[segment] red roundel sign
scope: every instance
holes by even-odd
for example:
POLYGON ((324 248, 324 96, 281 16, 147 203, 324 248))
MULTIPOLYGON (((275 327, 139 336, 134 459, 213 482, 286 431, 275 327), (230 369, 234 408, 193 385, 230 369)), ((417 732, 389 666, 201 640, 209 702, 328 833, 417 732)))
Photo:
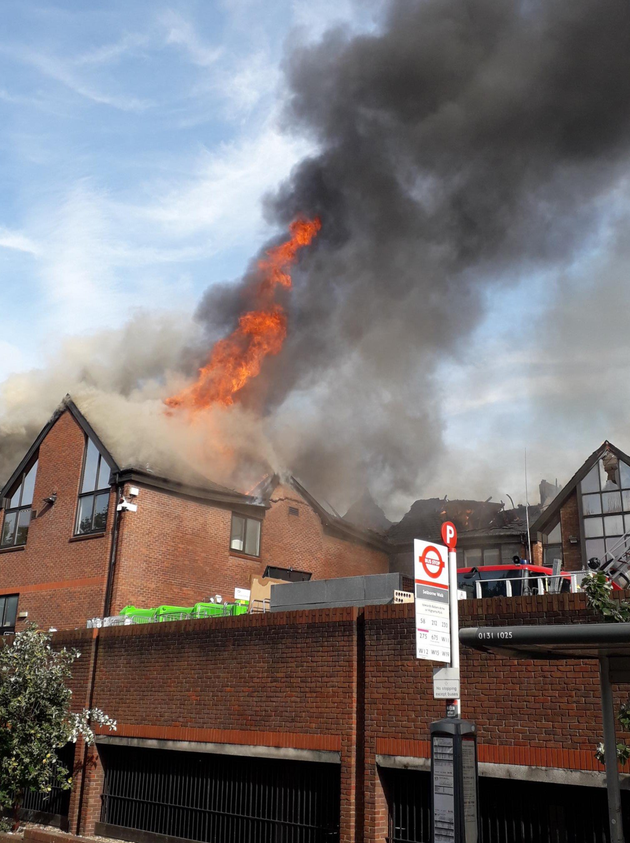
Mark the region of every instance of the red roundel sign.
POLYGON ((445 566, 444 560, 438 549, 431 545, 427 545, 419 558, 421 564, 425 574, 432 579, 436 579, 440 578, 445 566))

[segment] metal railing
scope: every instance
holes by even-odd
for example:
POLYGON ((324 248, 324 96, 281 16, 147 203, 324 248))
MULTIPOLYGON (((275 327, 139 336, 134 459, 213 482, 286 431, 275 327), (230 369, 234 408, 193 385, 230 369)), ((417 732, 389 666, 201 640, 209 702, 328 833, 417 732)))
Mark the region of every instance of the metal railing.
POLYGON ((458 584, 459 590, 465 592, 467 599, 478 599, 488 597, 510 597, 565 592, 576 593, 580 588, 581 579, 589 572, 581 571, 577 572, 565 572, 559 575, 542 575, 528 576, 525 571, 522 577, 487 579, 471 579, 470 581, 458 584))
MULTIPOLYGON (((92 618, 87 620, 87 628, 100 628, 179 621, 184 620, 194 620, 206 618, 229 617, 235 616, 232 610, 233 604, 217 604, 215 610, 200 610, 193 612, 181 612, 165 613, 158 615, 120 615, 103 618, 92 618)), ((251 602, 247 613, 259 613, 269 611, 269 600, 251 602)))

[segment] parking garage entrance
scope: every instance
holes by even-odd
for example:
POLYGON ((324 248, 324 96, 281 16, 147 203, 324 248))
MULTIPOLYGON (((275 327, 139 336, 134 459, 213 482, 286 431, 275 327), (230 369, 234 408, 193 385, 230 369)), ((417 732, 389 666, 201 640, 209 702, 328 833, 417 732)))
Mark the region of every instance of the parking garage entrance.
POLYGON ((105 777, 100 821, 96 834, 144 843, 174 838, 217 843, 336 843, 339 839, 340 789, 339 764, 237 756, 114 745, 99 746, 105 777))

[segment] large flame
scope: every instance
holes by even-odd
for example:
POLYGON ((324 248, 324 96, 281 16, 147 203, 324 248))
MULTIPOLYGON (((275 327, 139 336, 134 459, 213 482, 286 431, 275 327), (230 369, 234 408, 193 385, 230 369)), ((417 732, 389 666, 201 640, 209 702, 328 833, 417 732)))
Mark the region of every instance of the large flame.
POLYGON ((196 382, 164 402, 171 408, 183 408, 193 412, 217 403, 228 405, 233 404, 235 395, 253 378, 258 375, 265 357, 278 354, 282 348, 287 332, 287 317, 282 305, 274 300, 276 287, 291 288, 292 282, 289 270, 296 260, 300 249, 310 244, 322 227, 319 217, 312 220, 298 219, 290 224, 290 239, 267 251, 265 257, 258 261, 258 268, 261 278, 254 295, 255 309, 241 314, 237 327, 231 334, 214 345, 207 364, 200 369, 196 382))

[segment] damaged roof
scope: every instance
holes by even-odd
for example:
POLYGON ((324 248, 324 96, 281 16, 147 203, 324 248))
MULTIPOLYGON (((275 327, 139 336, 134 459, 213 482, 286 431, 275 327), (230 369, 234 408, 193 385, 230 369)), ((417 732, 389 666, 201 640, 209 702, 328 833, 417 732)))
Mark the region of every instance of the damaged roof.
POLYGON ((70 395, 66 396, 40 432, 22 460, 6 483, 1 492, 3 499, 20 476, 39 448, 41 443, 64 412, 69 412, 85 433, 96 445, 112 471, 120 480, 133 479, 161 488, 225 503, 260 505, 258 500, 212 481, 189 465, 182 466, 178 471, 177 464, 169 458, 166 449, 155 443, 144 443, 150 456, 150 460, 130 459, 116 447, 117 438, 114 428, 102 423, 94 426, 70 395))
MULTIPOLYGON (((527 530, 526 509, 523 505, 506 511, 502 502, 463 500, 449 500, 437 498, 416 501, 400 522, 389 529, 385 537, 394 545, 407 544, 420 536, 436 540, 440 539, 442 524, 446 521, 452 521, 460 534, 468 536, 502 536, 517 535, 527 530)), ((530 524, 540 513, 540 506, 530 506, 530 524)))

